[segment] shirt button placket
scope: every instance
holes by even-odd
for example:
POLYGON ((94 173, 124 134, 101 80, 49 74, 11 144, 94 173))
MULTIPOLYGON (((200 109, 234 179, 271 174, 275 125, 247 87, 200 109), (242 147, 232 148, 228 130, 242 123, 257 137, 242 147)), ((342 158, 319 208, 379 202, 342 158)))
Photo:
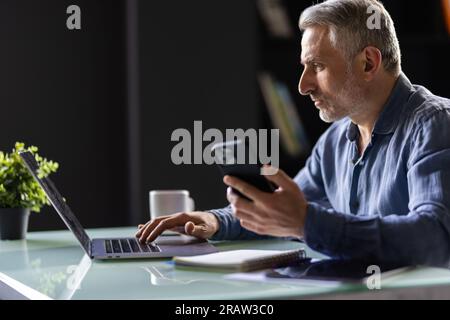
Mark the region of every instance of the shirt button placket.
POLYGON ((357 197, 358 189, 358 185, 360 173, 362 168, 361 161, 360 162, 354 165, 353 170, 350 193, 350 202, 349 200, 350 209, 353 214, 357 214, 357 213, 359 206, 359 202, 357 197))

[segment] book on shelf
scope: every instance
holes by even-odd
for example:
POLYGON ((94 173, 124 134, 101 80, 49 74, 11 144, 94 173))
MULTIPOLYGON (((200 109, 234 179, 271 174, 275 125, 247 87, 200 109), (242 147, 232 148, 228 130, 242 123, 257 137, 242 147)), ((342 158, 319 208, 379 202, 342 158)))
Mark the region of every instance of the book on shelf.
POLYGON ((286 114, 293 131, 293 133, 299 142, 301 150, 300 151, 301 154, 305 154, 309 152, 310 146, 308 139, 306 137, 306 133, 300 116, 298 113, 297 108, 295 104, 288 88, 285 84, 280 82, 276 82, 276 88, 279 95, 282 101, 282 106, 284 106, 286 114))
POLYGON ((449 36, 450 36, 450 0, 441 0, 442 4, 442 8, 443 12, 444 20, 446 24, 446 29, 449 36))
POLYGON ((289 19, 286 9, 281 0, 257 0, 257 7, 261 17, 270 35, 277 38, 290 39, 294 37, 294 31, 289 19))
POLYGON ((306 155, 310 149, 310 144, 307 138, 305 130, 289 90, 285 84, 275 80, 268 72, 261 72, 258 76, 258 78, 264 100, 266 105, 274 128, 278 128, 280 131, 280 135, 281 143, 288 153, 292 156, 297 156, 306 155))

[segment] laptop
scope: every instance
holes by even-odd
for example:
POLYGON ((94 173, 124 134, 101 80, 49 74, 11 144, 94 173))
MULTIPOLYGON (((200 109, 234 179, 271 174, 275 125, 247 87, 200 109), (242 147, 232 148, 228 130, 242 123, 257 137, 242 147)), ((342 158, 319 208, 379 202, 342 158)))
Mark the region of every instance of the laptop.
POLYGON ((216 248, 205 240, 181 234, 176 236, 160 236, 152 244, 141 244, 135 237, 127 238, 112 238, 90 239, 86 232, 70 208, 53 183, 48 177, 44 178, 40 178, 37 171, 39 166, 35 159, 34 155, 28 151, 24 151, 19 154, 23 160, 25 165, 32 175, 42 188, 51 204, 69 229, 74 235, 87 255, 92 259, 120 259, 143 258, 161 258, 177 256, 191 256, 211 253, 219 251, 216 248))

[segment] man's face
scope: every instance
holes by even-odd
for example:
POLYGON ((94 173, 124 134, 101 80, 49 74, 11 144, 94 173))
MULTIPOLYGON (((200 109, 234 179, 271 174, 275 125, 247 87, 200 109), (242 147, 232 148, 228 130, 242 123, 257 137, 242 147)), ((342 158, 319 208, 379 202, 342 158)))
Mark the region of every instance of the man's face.
POLYGON ((353 71, 351 63, 347 61, 339 50, 333 47, 330 40, 328 27, 322 26, 315 26, 306 29, 303 34, 301 45, 302 47, 301 58, 301 62, 304 68, 299 84, 299 90, 302 95, 309 95, 319 110, 321 119, 326 122, 332 122, 354 114, 362 109, 362 89, 357 76, 353 71))

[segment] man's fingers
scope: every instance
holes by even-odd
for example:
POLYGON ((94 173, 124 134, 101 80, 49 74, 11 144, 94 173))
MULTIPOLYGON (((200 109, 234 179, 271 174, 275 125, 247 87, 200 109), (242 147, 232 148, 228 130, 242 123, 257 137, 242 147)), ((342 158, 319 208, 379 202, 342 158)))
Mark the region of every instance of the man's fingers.
POLYGON ((223 180, 225 184, 237 190, 244 195, 249 198, 255 201, 261 201, 266 198, 266 193, 240 179, 230 176, 226 175, 223 180))
POLYGON ((138 233, 139 233, 138 238, 139 236, 139 242, 144 243, 145 243, 146 239, 148 236, 159 223, 160 223, 161 219, 153 219, 155 220, 151 220, 148 224, 147 222, 146 226, 141 229, 138 233))
POLYGON ((136 232, 135 237, 140 238, 139 241, 144 242, 145 242, 146 237, 147 238, 149 234, 160 221, 176 216, 177 217, 183 216, 186 214, 184 213, 177 213, 179 214, 171 215, 167 215, 161 216, 147 222, 147 223, 143 225, 139 225, 140 229, 136 232))
POLYGON ((228 188, 227 189, 227 198, 230 203, 238 209, 244 211, 251 213, 255 211, 256 209, 255 204, 252 202, 244 198, 239 196, 235 193, 234 193, 230 187, 228 188))
POLYGON ((145 223, 147 224, 139 224, 138 227, 138 232, 145 226, 149 223, 145 223))
POLYGON ((248 220, 241 219, 240 222, 241 226, 246 229, 255 233, 260 234, 260 235, 265 234, 264 228, 259 224, 258 224, 251 222, 248 220))
POLYGON ((266 175, 265 178, 274 183, 278 186, 284 189, 288 189, 292 188, 293 184, 295 184, 291 178, 282 170, 278 169, 277 173, 273 175, 266 175))
POLYGON ((188 215, 183 213, 172 217, 170 217, 160 221, 154 228, 150 233, 146 239, 147 244, 148 243, 154 241, 163 231, 176 227, 185 225, 186 222, 190 220, 188 215))
POLYGON ((151 220, 146 223, 144 224, 139 224, 138 229, 138 230, 135 235, 135 237, 139 238, 140 237, 142 233, 145 229, 151 222, 151 220))
POLYGON ((262 224, 267 223, 266 219, 262 217, 259 213, 253 212, 248 212, 241 210, 240 210, 233 205, 231 205, 232 211, 235 216, 240 220, 251 221, 249 222, 256 223, 260 223, 262 224))

